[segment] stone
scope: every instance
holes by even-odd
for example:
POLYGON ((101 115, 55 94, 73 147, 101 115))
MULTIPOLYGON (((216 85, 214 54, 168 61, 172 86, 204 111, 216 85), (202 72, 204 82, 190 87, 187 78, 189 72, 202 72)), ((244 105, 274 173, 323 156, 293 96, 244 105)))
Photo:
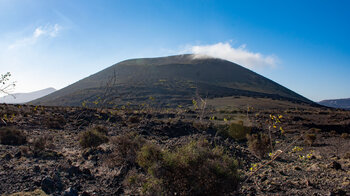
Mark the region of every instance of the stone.
POLYGON ((40 172, 40 167, 37 165, 35 165, 33 169, 33 172, 37 173, 40 172))
POLYGON ((87 160, 89 156, 93 154, 94 152, 95 151, 91 149, 87 149, 83 151, 82 156, 85 160, 87 160))
POLYGON ((16 158, 20 158, 22 155, 21 151, 20 151, 16 153, 15 156, 16 158))
POLYGON ((90 196, 91 194, 85 191, 80 195, 83 196, 90 196))
POLYGON ((8 153, 2 157, 6 160, 11 160, 13 158, 11 154, 8 153))
POLYGON ((56 190, 61 191, 63 190, 64 186, 61 180, 61 176, 59 172, 55 172, 54 176, 53 174, 53 179, 55 183, 56 190))
POLYGON ((78 191, 75 189, 71 187, 68 188, 68 189, 64 191, 63 196, 78 196, 78 191))
POLYGON ((87 168, 84 168, 82 171, 83 174, 91 176, 89 175, 91 175, 91 171, 87 168))
POLYGON ((294 169, 298 171, 301 171, 302 169, 300 167, 296 166, 294 169))
POLYGON ((81 174, 81 171, 79 167, 77 166, 71 166, 67 171, 68 175, 71 177, 75 175, 77 175, 81 174))
POLYGON ((329 168, 332 168, 338 170, 342 169, 342 168, 341 164, 336 161, 333 161, 329 166, 329 168))
POLYGON ((47 194, 51 194, 51 193, 55 192, 56 189, 54 180, 53 179, 49 177, 45 177, 42 181, 41 186, 42 190, 47 194))
POLYGON ((320 171, 320 167, 316 164, 314 164, 307 168, 307 171, 315 171, 313 172, 317 171, 320 171))

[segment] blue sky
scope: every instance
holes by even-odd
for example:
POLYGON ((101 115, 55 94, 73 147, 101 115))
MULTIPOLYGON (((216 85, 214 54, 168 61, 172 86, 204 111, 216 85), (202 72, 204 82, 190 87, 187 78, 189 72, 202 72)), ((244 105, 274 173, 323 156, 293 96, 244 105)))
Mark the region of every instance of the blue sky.
POLYGON ((165 0, 150 1, 134 0, 114 1, 62 0, 0 0, 0 73, 11 71, 13 79, 17 81, 15 92, 28 92, 48 87, 61 88, 92 74, 120 61, 131 58, 164 56, 185 53, 194 53, 210 55, 234 61, 287 87, 315 101, 325 99, 350 97, 350 11, 350 1, 253 1, 175 0, 171 1, 165 0))

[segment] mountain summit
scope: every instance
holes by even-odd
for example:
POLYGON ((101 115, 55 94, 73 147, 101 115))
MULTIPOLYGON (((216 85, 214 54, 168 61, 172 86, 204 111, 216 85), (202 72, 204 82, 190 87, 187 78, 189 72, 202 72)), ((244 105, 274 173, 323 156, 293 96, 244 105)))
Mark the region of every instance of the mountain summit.
POLYGON ((240 96, 261 97, 284 100, 301 103, 313 103, 313 102, 294 92, 252 71, 234 63, 221 59, 186 54, 180 55, 156 58, 145 58, 126 60, 111 66, 101 71, 42 98, 35 100, 32 104, 53 105, 78 106, 84 102, 89 103, 95 102, 95 104, 100 103, 111 105, 121 105, 125 104, 138 105, 153 100, 160 106, 176 106, 180 104, 191 104, 193 97, 200 96, 210 98, 232 96, 240 96))

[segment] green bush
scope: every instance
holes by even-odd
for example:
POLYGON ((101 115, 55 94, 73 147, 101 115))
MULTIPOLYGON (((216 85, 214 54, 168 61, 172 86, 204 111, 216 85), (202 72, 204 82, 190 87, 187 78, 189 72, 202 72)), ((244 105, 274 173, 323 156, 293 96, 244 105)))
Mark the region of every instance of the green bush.
POLYGON ((243 122, 240 123, 232 123, 228 125, 222 125, 217 127, 217 129, 218 133, 226 137, 229 137, 234 139, 238 141, 241 141, 246 139, 246 135, 251 133, 251 127, 247 127, 243 125, 243 122))
POLYGON ((153 173, 153 169, 154 164, 159 162, 162 161, 163 156, 162 158, 163 153, 160 147, 154 144, 150 143, 148 143, 142 147, 138 153, 137 160, 137 162, 142 168, 149 169, 150 174, 151 173, 153 173))
POLYGON ((1 128, 0 129, 0 140, 1 144, 8 145, 21 145, 26 143, 27 142, 25 134, 24 134, 19 130, 18 130, 13 127, 3 127, 1 128))
POLYGON ((186 145, 178 148, 173 151, 162 150, 157 146, 153 144, 145 144, 138 153, 137 162, 147 173, 140 181, 140 176, 132 175, 134 179, 128 178, 129 186, 134 182, 142 182, 141 190, 141 194, 152 195, 220 195, 231 194, 237 190, 239 182, 239 176, 237 170, 238 165, 236 160, 225 153, 223 148, 219 147, 212 148, 206 140, 193 141, 186 145))
POLYGON ((94 148, 104 143, 108 142, 108 139, 105 134, 100 132, 93 128, 92 129, 88 129, 88 130, 80 134, 79 139, 80 145, 84 148, 94 148))
POLYGON ((248 145, 249 150, 253 153, 260 158, 262 158, 266 157, 267 153, 270 151, 271 151, 270 139, 269 138, 266 134, 261 133, 259 134, 254 134, 250 135, 250 134, 247 135, 248 145))

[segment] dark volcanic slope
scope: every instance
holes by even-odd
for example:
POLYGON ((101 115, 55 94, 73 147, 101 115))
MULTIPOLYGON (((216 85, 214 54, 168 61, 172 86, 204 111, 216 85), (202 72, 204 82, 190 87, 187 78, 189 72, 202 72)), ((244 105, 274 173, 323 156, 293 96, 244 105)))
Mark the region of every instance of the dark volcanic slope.
POLYGON ((326 106, 335 108, 350 109, 350 98, 346 99, 340 99, 324 100, 319 102, 319 104, 326 106))
POLYGON ((84 101, 92 102, 96 100, 113 105, 122 105, 127 103, 137 105, 149 101, 150 96, 154 97, 159 107, 160 106, 168 105, 173 106, 190 103, 192 99, 197 94, 210 98, 214 97, 239 96, 265 97, 300 102, 312 103, 311 101, 280 85, 243 67, 225 60, 213 58, 198 59, 191 55, 180 55, 167 57, 135 59, 123 61, 112 66, 45 97, 39 99, 32 102, 33 104, 52 105, 64 105, 69 106, 80 105, 84 101))

